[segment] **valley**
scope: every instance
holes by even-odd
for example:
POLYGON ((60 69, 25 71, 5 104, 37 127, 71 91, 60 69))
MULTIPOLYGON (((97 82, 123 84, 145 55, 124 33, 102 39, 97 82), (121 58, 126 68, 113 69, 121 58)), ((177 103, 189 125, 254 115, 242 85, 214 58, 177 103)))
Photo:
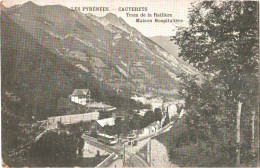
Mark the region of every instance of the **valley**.
MULTIPOLYGON (((152 95, 154 100, 164 98, 166 102, 176 102, 179 98, 178 92, 181 86, 178 77, 181 73, 201 75, 199 71, 188 64, 184 64, 176 57, 129 25, 121 18, 110 12, 101 18, 91 14, 85 14, 60 5, 40 6, 30 2, 6 8, 1 4, 1 39, 2 83, 1 87, 2 93, 2 120, 4 124, 2 134, 5 138, 11 140, 5 142, 3 148, 4 157, 8 166, 11 163, 15 165, 24 164, 23 166, 30 164, 28 151, 36 141, 42 144, 41 137, 58 134, 68 134, 63 130, 57 130, 58 123, 48 127, 48 121, 55 118, 62 120, 62 116, 70 115, 70 125, 72 116, 92 112, 86 107, 70 102, 69 97, 75 89, 89 89, 91 93, 91 98, 100 104, 104 103, 116 107, 116 116, 130 115, 130 111, 143 109, 146 105, 132 99, 136 95, 143 97, 148 94, 152 95), (15 130, 10 134, 9 129, 15 130), (15 158, 16 162, 11 159, 15 158)), ((152 123, 154 119, 148 121, 144 127, 152 123)))

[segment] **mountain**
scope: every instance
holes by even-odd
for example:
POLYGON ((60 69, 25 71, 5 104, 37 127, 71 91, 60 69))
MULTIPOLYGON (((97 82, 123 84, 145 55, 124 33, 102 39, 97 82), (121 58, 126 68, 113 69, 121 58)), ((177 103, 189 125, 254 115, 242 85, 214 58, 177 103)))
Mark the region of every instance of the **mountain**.
POLYGON ((178 57, 179 50, 180 50, 177 44, 176 45, 174 41, 172 41, 170 36, 155 36, 151 37, 148 37, 157 44, 161 46, 164 49, 170 54, 178 60, 182 66, 187 66, 191 68, 194 72, 198 72, 197 71, 194 67, 190 66, 188 62, 185 61, 178 57))
POLYGON ((200 73, 191 66, 187 64, 183 64, 179 59, 169 53, 155 42, 144 36, 137 30, 129 25, 122 19, 111 13, 103 17, 99 17, 89 14, 84 14, 59 5, 39 6, 30 1, 24 4, 11 7, 1 13, 2 73, 2 99, 5 105, 11 104, 7 93, 11 93, 20 98, 20 102, 16 110, 16 115, 35 115, 44 116, 56 115, 62 113, 56 110, 58 100, 62 97, 66 98, 77 88, 89 88, 96 98, 114 102, 110 97, 116 96, 118 89, 123 90, 122 97, 129 97, 132 91, 142 93, 159 91, 160 95, 165 94, 172 95, 172 91, 177 89, 179 80, 176 76, 181 73, 196 74, 200 73))
POLYGON ((169 53, 175 57, 178 57, 179 48, 178 47, 175 43, 174 41, 171 41, 171 37, 169 36, 155 36, 151 37, 148 37, 163 48, 169 53))
POLYGON ((128 33, 132 35, 138 36, 140 38, 142 35, 138 30, 133 27, 129 26, 121 17, 117 17, 115 14, 111 13, 109 13, 102 17, 98 17, 90 13, 89 13, 86 15, 97 21, 106 27, 108 27, 115 26, 128 33))
POLYGON ((2 4, 0 4, 0 12, 3 11, 7 10, 6 9, 6 7, 2 4))
POLYGON ((29 113, 32 115, 38 115, 47 116, 43 114, 51 111, 55 111, 55 103, 57 102, 57 98, 70 93, 69 91, 73 89, 72 84, 77 81, 79 83, 81 79, 79 75, 82 74, 79 70, 63 58, 56 55, 40 44, 27 32, 17 24, 12 21, 5 13, 2 13, 1 18, 1 24, 2 28, 1 30, 2 56, 1 60, 2 64, 2 104, 8 105, 9 103, 11 107, 14 102, 9 98, 9 93, 17 97, 21 100, 19 108, 12 110, 18 115, 23 115, 23 113, 29 113))

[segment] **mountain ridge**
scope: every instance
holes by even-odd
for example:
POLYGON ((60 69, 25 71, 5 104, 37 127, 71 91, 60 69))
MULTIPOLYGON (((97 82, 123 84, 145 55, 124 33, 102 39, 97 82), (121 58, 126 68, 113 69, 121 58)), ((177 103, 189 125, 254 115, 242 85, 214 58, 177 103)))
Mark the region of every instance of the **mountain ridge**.
POLYGON ((8 63, 3 66, 2 76, 3 90, 7 90, 11 88, 9 86, 21 88, 16 91, 19 96, 26 95, 22 101, 29 101, 22 106, 22 109, 36 113, 37 109, 41 108, 42 114, 45 111, 55 111, 55 103, 61 97, 67 97, 76 87, 85 88, 91 88, 91 92, 105 92, 114 97, 118 89, 122 90, 124 96, 128 97, 132 94, 130 90, 141 93, 152 92, 161 95, 165 94, 172 95, 178 90, 179 79, 176 76, 182 73, 187 73, 196 74, 192 67, 187 65, 181 65, 179 60, 173 57, 160 46, 148 38, 144 36, 137 30, 129 25, 121 18, 113 14, 109 14, 100 18, 93 15, 73 11, 66 7, 58 5, 39 6, 31 2, 25 4, 8 8, 1 17, 2 24, 4 29, 4 36, 13 38, 8 42, 7 37, 1 40, 6 48, 1 60, 8 63), (7 29, 11 25, 16 25, 17 29, 7 29), (30 9, 35 5, 42 10, 30 9), (50 85, 45 86, 45 81, 50 81, 50 85), (14 68, 9 72, 8 65, 14 68), (106 25, 102 24, 105 20, 108 24, 106 25), (35 48, 30 44, 36 44, 35 48))

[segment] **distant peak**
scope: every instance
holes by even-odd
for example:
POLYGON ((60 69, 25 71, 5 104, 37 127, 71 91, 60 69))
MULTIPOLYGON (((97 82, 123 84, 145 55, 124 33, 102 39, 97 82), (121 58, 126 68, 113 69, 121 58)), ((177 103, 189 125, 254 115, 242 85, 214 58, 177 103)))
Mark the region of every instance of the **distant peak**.
POLYGON ((23 6, 39 6, 37 5, 31 1, 27 1, 29 2, 24 3, 23 6))
POLYGON ((93 17, 94 15, 91 13, 86 13, 87 16, 93 17))
POLYGON ((0 8, 3 9, 4 8, 5 9, 6 8, 1 2, 0 4, 0 8))
POLYGON ((107 18, 114 18, 118 19, 117 15, 116 15, 112 13, 108 13, 104 16, 107 18))
POLYGON ((122 17, 119 17, 116 15, 112 13, 110 13, 106 14, 103 18, 104 18, 112 23, 122 24, 123 26, 127 25, 125 21, 124 20, 124 19, 120 18, 122 17))

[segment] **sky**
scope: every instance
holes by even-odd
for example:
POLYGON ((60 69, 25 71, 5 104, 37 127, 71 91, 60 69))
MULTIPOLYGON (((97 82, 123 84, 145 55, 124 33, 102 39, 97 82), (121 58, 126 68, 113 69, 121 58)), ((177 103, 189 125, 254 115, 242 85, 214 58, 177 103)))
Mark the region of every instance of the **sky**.
MULTIPOLYGON (((119 17, 122 17, 129 25, 134 27, 138 30, 144 35, 148 37, 155 36, 170 36, 174 35, 174 31, 176 30, 176 26, 188 26, 188 21, 187 17, 188 13, 188 9, 192 6, 189 4, 195 0, 141 0, 143 1, 137 0, 30 0, 39 6, 48 5, 52 5, 59 4, 70 8, 75 7, 80 7, 80 12, 86 13, 86 11, 83 11, 83 7, 108 7, 110 11, 94 11, 89 13, 99 16, 103 16, 110 12, 115 14, 119 17), (183 22, 169 23, 154 23, 155 16, 154 18, 154 13, 161 13, 172 14, 172 17, 157 17, 157 19, 176 19, 183 20, 183 22), (132 11, 128 12, 124 11, 119 11, 119 7, 146 7, 148 11, 132 11), (126 13, 133 14, 138 14, 140 19, 151 19, 154 21, 151 23, 140 23, 136 22, 137 17, 127 17, 126 13), (147 15, 147 13, 152 14, 153 18, 145 17, 140 17, 141 12, 147 15)), ((4 0, 3 3, 6 7, 8 7, 19 4, 23 4, 29 0, 4 0)))

